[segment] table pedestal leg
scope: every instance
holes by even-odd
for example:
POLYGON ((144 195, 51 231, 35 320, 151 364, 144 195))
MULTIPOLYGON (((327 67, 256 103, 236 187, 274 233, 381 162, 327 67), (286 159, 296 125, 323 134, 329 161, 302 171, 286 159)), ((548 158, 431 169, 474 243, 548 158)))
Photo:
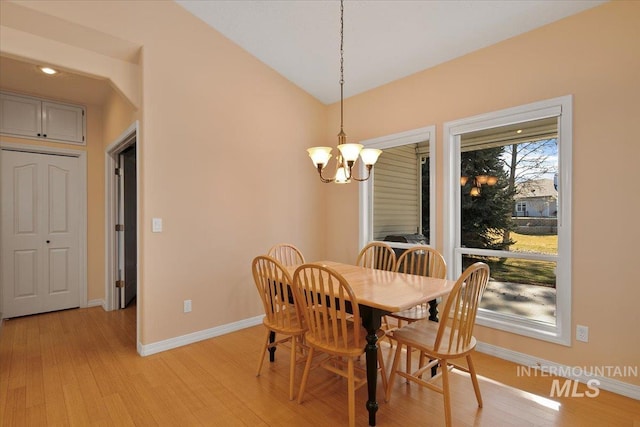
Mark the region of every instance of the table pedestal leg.
POLYGON ((378 409, 378 404, 376 400, 377 378, 377 370, 378 366, 377 361, 378 348, 377 341, 377 332, 381 325, 381 318, 385 313, 369 307, 360 306, 360 311, 363 325, 367 331, 367 337, 366 335, 367 344, 365 347, 368 396, 366 407, 369 413, 369 426, 376 426, 376 413, 378 409))
MULTIPOLYGON (((269 347, 269 358, 270 362, 274 362, 275 360, 275 353, 276 349, 274 345, 273 347, 269 347)), ((271 331, 269 337, 269 342, 272 343, 275 341, 275 332, 271 331)))
MULTIPOLYGON (((429 301, 429 314, 430 312, 429 320, 436 322, 438 322, 439 321, 438 316, 438 311, 437 309, 438 303, 436 299, 429 301)), ((434 377, 437 373, 437 366, 432 366, 431 371, 432 377, 434 377)))

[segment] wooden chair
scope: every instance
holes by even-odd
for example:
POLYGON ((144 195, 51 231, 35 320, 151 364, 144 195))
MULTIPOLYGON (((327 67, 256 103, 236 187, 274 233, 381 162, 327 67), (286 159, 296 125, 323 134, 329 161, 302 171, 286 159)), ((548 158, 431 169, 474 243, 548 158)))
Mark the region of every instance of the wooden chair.
POLYGON ((284 342, 291 341, 290 360, 290 370, 289 399, 294 400, 294 381, 297 351, 302 350, 303 339, 306 329, 303 325, 301 313, 295 301, 295 294, 291 288, 292 281, 291 277, 283 265, 274 258, 267 256, 258 256, 253 260, 252 267, 253 277, 264 307, 265 315, 263 323, 266 328, 264 343, 258 365, 256 376, 260 375, 261 370, 267 349, 271 349, 284 342), (283 337, 270 342, 271 332, 283 335, 283 337))
MULTIPOLYGON (((391 246, 382 242, 371 242, 364 247, 359 253, 356 264, 363 267, 390 271, 394 271, 396 267, 396 259, 395 252, 391 246)), ((386 315, 382 319, 381 329, 385 331, 391 330, 386 315)))
POLYGON ((367 268, 371 268, 389 271, 394 271, 396 267, 396 257, 393 248, 387 244, 382 242, 371 242, 361 250, 358 256, 356 264, 367 268))
POLYGON ((485 263, 477 262, 466 269, 457 281, 448 297, 439 323, 426 319, 412 323, 395 331, 394 336, 398 343, 395 354, 385 400, 390 400, 393 383, 396 374, 414 382, 443 394, 446 426, 451 426, 451 407, 449 385, 449 370, 455 368, 462 370, 470 374, 479 408, 482 407, 482 399, 471 355, 475 348, 476 341, 472 334, 474 328, 478 306, 489 279, 489 268, 485 263), (398 370, 403 345, 413 347, 425 353, 432 361, 411 374, 398 370), (439 365, 440 373, 428 380, 423 380, 422 375, 426 370, 439 365), (451 364, 449 361, 466 357, 468 368, 451 364), (442 375, 442 387, 438 387, 433 381, 442 375))
MULTIPOLYGON (((320 362, 319 366, 348 379, 348 403, 349 425, 355 426, 355 390, 367 382, 365 369, 355 365, 355 359, 364 354, 366 342, 366 333, 361 324, 358 302, 350 286, 341 275, 328 267, 315 264, 305 264, 297 268, 294 274, 294 290, 308 328, 305 338, 309 350, 298 396, 298 403, 302 402, 315 350, 325 353, 328 357, 320 362)), ((378 361, 382 376, 383 384, 386 390, 387 381, 382 354, 378 348, 378 361)))
POLYGON ((268 255, 274 258, 279 261, 282 265, 287 266, 295 266, 300 265, 305 263, 305 259, 301 251, 295 246, 291 244, 285 243, 275 244, 268 252, 268 255))
MULTIPOLYGON (((447 270, 446 263, 442 255, 436 249, 426 246, 415 246, 403 252, 397 260, 396 271, 409 274, 445 279, 447 270)), ((409 323, 428 318, 430 315, 429 309, 430 301, 400 312, 395 312, 388 316, 397 319, 399 328, 404 320, 409 323)), ((407 347, 406 359, 407 373, 411 365, 411 361, 412 349, 407 347)), ((419 363, 423 362, 422 356, 419 363)))

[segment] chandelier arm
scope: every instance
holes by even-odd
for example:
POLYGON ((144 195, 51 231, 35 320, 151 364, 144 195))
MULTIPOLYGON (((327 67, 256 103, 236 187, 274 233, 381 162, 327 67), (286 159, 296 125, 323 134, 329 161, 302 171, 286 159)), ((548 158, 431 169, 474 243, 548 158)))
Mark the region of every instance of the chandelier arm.
POLYGON ((331 183, 335 181, 335 178, 331 179, 324 178, 322 174, 322 169, 323 169, 322 165, 318 165, 317 168, 318 173, 322 183, 331 183))
POLYGON ((344 161, 343 163, 343 167, 345 167, 345 171, 347 180, 350 180, 352 177, 352 169, 355 163, 354 161, 344 161))
POLYGON ((365 178, 361 178, 353 177, 351 178, 357 181, 362 182, 366 181, 370 178, 371 172, 373 165, 366 165, 367 173, 366 177, 365 178))

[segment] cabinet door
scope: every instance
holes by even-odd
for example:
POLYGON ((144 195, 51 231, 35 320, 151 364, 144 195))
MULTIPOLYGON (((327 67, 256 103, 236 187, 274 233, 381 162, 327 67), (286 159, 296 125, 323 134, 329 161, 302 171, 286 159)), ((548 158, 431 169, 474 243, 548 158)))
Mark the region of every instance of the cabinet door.
POLYGON ((60 140, 78 143, 84 143, 84 111, 82 107, 64 104, 42 101, 42 135, 48 139, 60 140))
POLYGON ((41 101, 36 99, 5 94, 0 94, 0 133, 7 134, 34 137, 40 137, 42 132, 41 123, 41 101))

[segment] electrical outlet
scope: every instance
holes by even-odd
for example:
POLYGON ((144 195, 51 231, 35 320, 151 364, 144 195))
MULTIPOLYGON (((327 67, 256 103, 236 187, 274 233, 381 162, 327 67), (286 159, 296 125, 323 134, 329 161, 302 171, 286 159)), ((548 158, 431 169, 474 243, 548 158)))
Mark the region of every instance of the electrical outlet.
POLYGON ((192 311, 192 300, 184 300, 184 310, 183 308, 184 313, 188 313, 192 311))
POLYGON ((584 342, 588 342, 589 327, 581 325, 577 325, 576 330, 576 340, 579 341, 584 342))

